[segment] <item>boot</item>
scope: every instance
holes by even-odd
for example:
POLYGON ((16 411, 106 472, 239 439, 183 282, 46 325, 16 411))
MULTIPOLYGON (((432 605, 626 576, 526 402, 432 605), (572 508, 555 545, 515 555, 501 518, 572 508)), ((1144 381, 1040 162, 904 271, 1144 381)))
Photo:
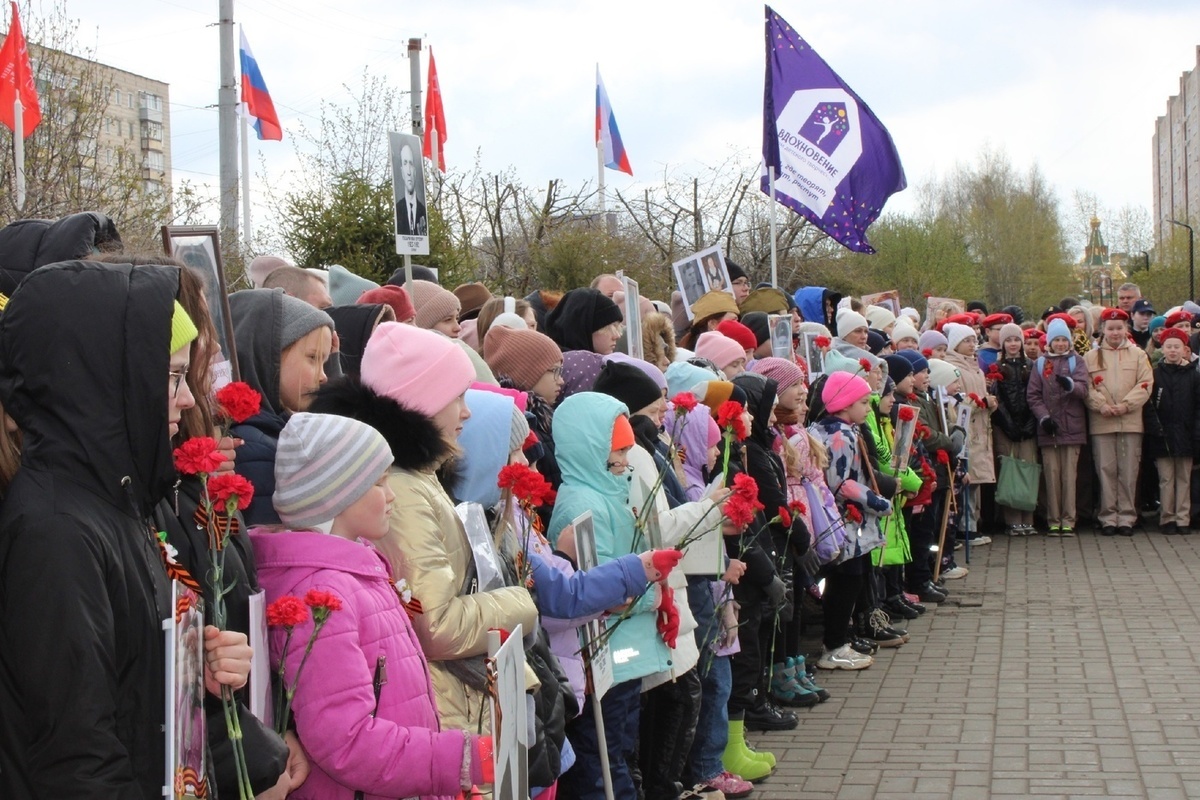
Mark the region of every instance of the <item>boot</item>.
POLYGON ((756 783, 770 776, 774 770, 775 757, 767 753, 755 753, 746 746, 744 731, 744 718, 742 712, 730 713, 729 732, 726 748, 722 760, 725 770, 740 776, 745 780, 756 783), (762 756, 770 756, 770 764, 765 760, 762 756))
POLYGON ((771 694, 775 700, 783 706, 794 707, 812 707, 821 702, 819 697, 812 691, 803 686, 799 681, 794 663, 776 663, 772 669, 771 694))
POLYGON ((830 698, 829 692, 817 686, 808 672, 804 656, 788 657, 788 666, 793 667, 799 684, 804 688, 817 695, 819 702, 824 702, 830 698))

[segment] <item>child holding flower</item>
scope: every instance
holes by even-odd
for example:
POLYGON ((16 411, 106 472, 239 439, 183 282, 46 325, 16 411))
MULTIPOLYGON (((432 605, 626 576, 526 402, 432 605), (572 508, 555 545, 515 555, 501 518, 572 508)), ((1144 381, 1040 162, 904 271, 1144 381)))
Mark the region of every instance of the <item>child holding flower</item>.
POLYGON ((1149 398, 1154 378, 1148 358, 1143 350, 1133 345, 1128 336, 1128 314, 1121 309, 1107 308, 1101 312, 1102 338, 1100 346, 1083 356, 1089 375, 1086 403, 1088 408, 1092 448, 1100 485, 1100 508, 1098 518, 1102 535, 1132 536, 1137 514, 1134 495, 1141 459, 1143 428, 1142 407, 1149 398))
POLYGON ((251 533, 259 564, 259 576, 268 594, 277 628, 270 638, 272 664, 280 665, 298 735, 313 764, 309 778, 292 796, 298 798, 353 798, 357 792, 395 797, 452 797, 485 779, 490 766, 490 739, 441 728, 427 664, 400 590, 392 583, 390 565, 370 544, 387 536, 394 497, 387 480, 394 456, 381 434, 363 423, 335 415, 296 413, 281 431, 276 455, 274 506, 286 530, 272 533, 260 527, 251 533), (314 613, 293 616, 277 601, 289 595, 304 597, 314 613))

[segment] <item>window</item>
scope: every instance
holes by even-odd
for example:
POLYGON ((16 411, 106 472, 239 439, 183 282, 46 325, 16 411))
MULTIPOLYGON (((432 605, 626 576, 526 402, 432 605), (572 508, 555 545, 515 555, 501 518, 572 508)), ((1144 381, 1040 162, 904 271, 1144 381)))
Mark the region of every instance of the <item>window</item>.
POLYGON ((131 140, 137 138, 137 134, 134 121, 130 121, 128 124, 128 129, 129 133, 128 136, 131 140))
POLYGON ((141 93, 141 107, 152 110, 158 111, 162 111, 162 98, 156 94, 146 93, 141 93))
POLYGON ((162 172, 165 168, 165 160, 163 154, 159 152, 155 152, 151 151, 146 154, 143 164, 146 169, 162 172))
POLYGON ((119 89, 113 89, 110 98, 110 102, 115 105, 120 106, 122 98, 121 97, 121 93, 119 89))
POLYGON ((151 122, 142 122, 142 138, 161 142, 163 138, 163 131, 161 123, 151 122))

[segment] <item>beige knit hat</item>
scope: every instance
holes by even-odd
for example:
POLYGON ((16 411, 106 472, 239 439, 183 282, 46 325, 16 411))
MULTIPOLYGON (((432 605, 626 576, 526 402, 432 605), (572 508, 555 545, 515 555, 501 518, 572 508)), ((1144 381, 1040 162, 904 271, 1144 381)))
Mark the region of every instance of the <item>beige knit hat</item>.
POLYGON ((416 309, 415 325, 424 329, 432 329, 437 323, 450 316, 457 318, 460 311, 460 301, 453 293, 432 282, 416 280, 411 283, 412 299, 416 309))
POLYGON ((548 370, 562 364, 564 356, 556 344, 547 335, 527 329, 519 330, 493 324, 485 337, 484 356, 488 365, 498 377, 503 376, 511 379, 516 388, 522 391, 530 391, 548 370))

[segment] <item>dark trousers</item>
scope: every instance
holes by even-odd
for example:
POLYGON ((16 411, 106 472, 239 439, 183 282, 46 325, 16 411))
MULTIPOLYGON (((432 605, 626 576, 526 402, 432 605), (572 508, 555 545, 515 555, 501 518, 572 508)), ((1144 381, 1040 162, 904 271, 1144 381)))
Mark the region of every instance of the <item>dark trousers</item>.
POLYGON ((699 717, 702 691, 697 667, 642 694, 639 758, 644 795, 648 798, 662 797, 669 798, 676 797, 686 769, 699 717))
MULTIPOLYGON (((637 742, 641 712, 641 680, 632 680, 612 686, 602 699, 601 704, 614 797, 635 798, 638 791, 629 764, 637 759, 637 742)), ((558 781, 560 796, 593 800, 604 800, 604 792, 598 740, 595 726, 593 697, 589 696, 580 715, 568 722, 566 726, 567 735, 576 754, 576 762, 558 781)))
POLYGON ((827 575, 822 602, 824 617, 824 644, 827 650, 834 650, 846 644, 850 636, 850 624, 855 605, 863 588, 866 569, 869 564, 869 555, 863 555, 839 564, 831 569, 827 575))
POLYGON ((758 706, 764 699, 760 691, 763 680, 763 659, 761 653, 762 640, 761 631, 764 614, 763 602, 738 600, 741 605, 738 615, 739 628, 738 635, 740 651, 731 656, 732 684, 729 705, 729 712, 743 711, 758 706))
MULTIPOLYGON (((912 556, 912 562, 905 566, 905 584, 910 591, 916 591, 927 581, 931 580, 933 567, 936 555, 931 549, 937 545, 938 532, 946 491, 940 490, 933 493, 931 501, 921 513, 904 512, 906 527, 909 537, 912 556)), ((947 545, 953 547, 953 539, 947 545)))

